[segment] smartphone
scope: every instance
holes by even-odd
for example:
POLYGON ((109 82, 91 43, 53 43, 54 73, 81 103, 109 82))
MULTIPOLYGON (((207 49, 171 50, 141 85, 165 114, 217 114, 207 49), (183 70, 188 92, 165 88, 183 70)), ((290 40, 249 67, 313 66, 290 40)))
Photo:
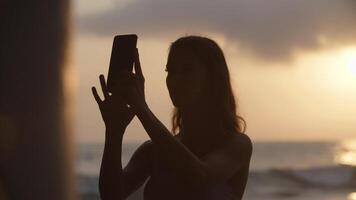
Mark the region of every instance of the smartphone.
POLYGON ((108 91, 112 93, 112 90, 115 84, 115 83, 118 79, 118 75, 121 69, 122 70, 133 71, 133 65, 137 42, 137 35, 135 34, 129 34, 127 35, 116 35, 114 38, 111 55, 108 76, 107 83, 107 87, 108 91))

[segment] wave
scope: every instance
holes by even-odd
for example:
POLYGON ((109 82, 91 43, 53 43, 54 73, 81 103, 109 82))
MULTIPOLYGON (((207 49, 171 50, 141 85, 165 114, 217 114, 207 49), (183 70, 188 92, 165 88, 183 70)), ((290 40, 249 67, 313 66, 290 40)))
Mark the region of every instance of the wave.
POLYGON ((345 188, 356 188, 356 168, 352 166, 342 165, 338 165, 336 166, 329 166, 317 167, 301 169, 287 169, 275 168, 266 170, 258 171, 254 171, 250 172, 250 181, 253 185, 256 184, 266 183, 274 185, 279 185, 281 184, 285 186, 292 185, 297 185, 301 187, 307 187, 328 188, 332 189, 345 188))
MULTIPOLYGON (((254 171, 250 171, 247 189, 252 190, 252 193, 256 193, 266 195, 284 196, 285 197, 298 195, 305 188, 310 188, 334 190, 341 189, 352 189, 356 188, 356 167, 341 165, 333 166, 317 167, 301 169, 274 168, 265 170, 254 171)), ((78 174, 77 181, 78 189, 81 194, 98 194, 98 175, 90 175, 78 174)))

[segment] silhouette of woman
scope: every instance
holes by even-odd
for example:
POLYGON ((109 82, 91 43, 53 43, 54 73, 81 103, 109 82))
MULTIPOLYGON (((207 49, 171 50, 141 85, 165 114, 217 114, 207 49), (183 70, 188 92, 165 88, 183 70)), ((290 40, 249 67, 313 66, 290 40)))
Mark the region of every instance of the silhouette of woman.
POLYGON ((245 132, 246 122, 236 114, 236 105, 230 81, 228 68, 222 51, 216 42, 205 37, 197 36, 184 36, 171 44, 166 69, 168 73, 166 81, 170 97, 175 107, 172 121, 173 125, 172 134, 153 114, 145 101, 144 88, 144 78, 142 73, 137 48, 134 65, 136 73, 128 72, 122 72, 118 86, 114 88, 112 96, 108 93, 103 75, 99 76, 102 89, 105 99, 101 100, 95 88, 91 88, 99 107, 106 127, 105 138, 105 146, 100 170, 99 189, 102 199, 125 199, 142 185, 149 178, 144 189, 144 199, 148 200, 173 199, 192 199, 197 200, 214 199, 218 200, 233 199, 242 199, 248 177, 250 161, 252 150, 252 142, 245 132), (121 151, 123 135, 126 127, 136 114, 150 138, 139 146, 123 170, 121 161, 121 151))

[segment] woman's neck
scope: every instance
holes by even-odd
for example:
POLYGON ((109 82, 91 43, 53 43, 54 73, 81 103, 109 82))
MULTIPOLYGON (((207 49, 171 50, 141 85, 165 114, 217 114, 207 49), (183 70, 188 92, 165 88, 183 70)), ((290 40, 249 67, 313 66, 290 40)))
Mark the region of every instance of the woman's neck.
POLYGON ((192 142, 197 144, 197 145, 217 140, 219 135, 221 135, 220 132, 223 131, 219 123, 214 116, 216 113, 213 112, 212 109, 206 109, 201 106, 197 106, 191 108, 181 109, 182 123, 182 128, 181 132, 183 140, 192 142))

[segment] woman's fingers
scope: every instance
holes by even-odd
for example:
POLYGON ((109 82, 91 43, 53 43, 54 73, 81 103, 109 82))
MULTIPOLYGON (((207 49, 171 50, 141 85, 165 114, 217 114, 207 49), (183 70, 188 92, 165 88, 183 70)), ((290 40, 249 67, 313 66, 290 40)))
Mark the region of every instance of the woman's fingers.
POLYGON ((102 73, 99 77, 102 90, 102 91, 106 100, 107 99, 109 98, 109 94, 107 89, 107 85, 106 85, 104 76, 102 73))
POLYGON ((92 92, 95 99, 98 104, 99 104, 99 106, 102 101, 97 92, 96 88, 94 87, 92 87, 92 92))
POLYGON ((138 48, 136 48, 135 55, 135 60, 134 64, 135 74, 139 76, 137 77, 144 79, 144 78, 141 67, 139 57, 138 48))

